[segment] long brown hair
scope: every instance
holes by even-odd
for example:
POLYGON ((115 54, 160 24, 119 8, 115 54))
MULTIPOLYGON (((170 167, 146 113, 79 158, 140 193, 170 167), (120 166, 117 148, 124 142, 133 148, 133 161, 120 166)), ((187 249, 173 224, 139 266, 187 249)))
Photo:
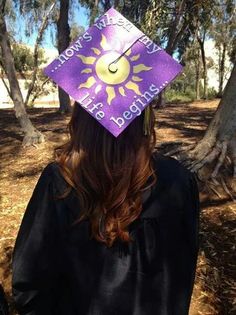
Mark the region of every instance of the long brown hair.
POLYGON ((126 242, 132 240, 129 234, 128 229, 129 224, 137 218, 142 210, 141 192, 155 183, 156 179, 151 161, 151 157, 156 140, 154 127, 155 121, 155 117, 152 108, 150 114, 150 135, 144 135, 143 131, 144 111, 116 138, 112 135, 77 103, 75 102, 71 119, 68 126, 69 130, 70 138, 68 142, 62 146, 56 149, 56 160, 60 167, 61 172, 64 178, 69 185, 70 189, 74 189, 77 193, 82 211, 76 223, 89 218, 91 225, 91 236, 110 247, 116 239, 126 242), (147 187, 147 180, 149 184, 147 187))

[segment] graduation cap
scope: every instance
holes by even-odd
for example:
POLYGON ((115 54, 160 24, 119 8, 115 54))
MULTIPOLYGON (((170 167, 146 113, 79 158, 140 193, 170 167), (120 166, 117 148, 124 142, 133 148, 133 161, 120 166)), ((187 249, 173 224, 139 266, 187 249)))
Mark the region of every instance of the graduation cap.
POLYGON ((182 66, 116 10, 111 8, 90 27, 85 33, 81 35, 62 53, 50 64, 44 70, 45 74, 49 77, 63 89, 89 113, 111 133, 116 137, 144 110, 153 99, 156 96, 181 72, 182 66))

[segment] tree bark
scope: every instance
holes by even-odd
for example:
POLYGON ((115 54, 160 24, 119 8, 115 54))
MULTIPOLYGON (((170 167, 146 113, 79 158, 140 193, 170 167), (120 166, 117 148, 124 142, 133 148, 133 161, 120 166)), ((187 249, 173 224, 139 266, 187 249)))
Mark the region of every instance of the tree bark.
POLYGON ((156 108, 156 109, 165 107, 166 104, 165 99, 165 90, 161 91, 158 95, 157 104, 155 108, 156 108))
POLYGON ((223 43, 222 54, 220 54, 219 59, 219 84, 218 97, 221 98, 223 93, 223 87, 225 71, 225 64, 226 52, 226 48, 227 44, 225 43, 223 43))
POLYGON ((196 95, 196 100, 199 100, 200 98, 200 57, 198 54, 197 59, 195 62, 196 78, 196 83, 195 87, 196 95))
POLYGON ((195 162, 191 162, 191 166, 192 170, 197 171, 202 168, 205 164, 209 164, 215 161, 217 161, 215 169, 213 173, 214 178, 217 174, 220 167, 223 163, 227 154, 231 157, 234 169, 234 173, 236 169, 236 149, 234 148, 236 141, 235 142, 236 128, 236 88, 235 90, 236 82, 236 64, 235 64, 230 77, 227 84, 222 98, 215 114, 209 125, 203 138, 197 145, 194 150, 190 151, 189 156, 195 162))
MULTIPOLYGON (((172 56, 173 53, 176 48, 178 42, 181 37, 184 33, 186 25, 184 23, 180 28, 179 26, 181 19, 182 14, 183 16, 184 9, 186 2, 186 0, 182 0, 179 5, 176 9, 176 14, 174 19, 171 25, 170 26, 171 31, 169 35, 168 44, 167 42, 166 52, 172 56)), ((165 90, 158 94, 157 108, 164 107, 165 107, 165 90)))
MULTIPOLYGON (((58 42, 58 49, 60 55, 69 45, 70 43, 70 29, 68 21, 69 7, 69 0, 60 0, 60 9, 59 18, 57 22, 58 42)), ((59 98, 59 102, 60 106, 59 111, 63 113, 72 111, 71 110, 70 98, 69 96, 64 90, 59 87, 58 88, 59 98)))
POLYGON ((198 40, 201 52, 202 61, 203 67, 203 78, 204 82, 203 93, 203 98, 206 99, 207 99, 208 95, 208 86, 207 73, 207 69, 206 60, 204 44, 205 40, 205 33, 202 40, 199 35, 198 37, 197 35, 197 40, 198 40))
POLYGON ((15 115, 19 122, 24 133, 23 146, 31 146, 29 145, 40 143, 44 141, 44 136, 34 127, 29 118, 26 112, 22 95, 17 78, 16 73, 14 62, 13 54, 12 53, 4 16, 5 0, 0 5, 0 45, 2 53, 3 66, 9 82, 10 95, 11 95, 14 105, 15 115))
POLYGON ((98 10, 98 2, 100 1, 96 0, 95 0, 93 6, 91 10, 90 19, 90 26, 92 26, 94 24, 96 16, 97 16, 98 10))
POLYGON ((170 25, 171 29, 166 49, 166 52, 172 55, 176 47, 178 40, 184 32, 185 31, 185 27, 184 23, 180 29, 179 24, 184 11, 185 3, 186 5, 186 0, 182 0, 179 5, 176 9, 176 14, 172 24, 170 25))

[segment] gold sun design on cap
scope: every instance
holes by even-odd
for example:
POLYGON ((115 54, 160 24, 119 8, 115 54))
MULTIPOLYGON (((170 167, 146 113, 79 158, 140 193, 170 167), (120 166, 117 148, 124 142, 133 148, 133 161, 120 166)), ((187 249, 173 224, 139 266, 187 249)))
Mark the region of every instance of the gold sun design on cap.
MULTIPOLYGON (((136 74, 138 74, 144 71, 148 71, 152 69, 152 67, 149 67, 143 64, 134 65, 133 63, 140 58, 140 54, 134 55, 132 57, 132 51, 130 48, 122 57, 119 52, 113 50, 108 43, 106 38, 104 34, 102 34, 102 38, 100 44, 102 51, 97 48, 90 48, 98 57, 86 56, 79 54, 77 56, 87 67, 80 72, 84 74, 94 73, 93 66, 95 64, 95 71, 97 76, 101 81, 105 83, 106 87, 107 99, 107 103, 110 105, 112 101, 116 96, 117 90, 121 96, 126 96, 126 89, 133 90, 136 94, 141 95, 138 83, 135 82, 141 82, 143 79, 136 74), (128 79, 132 70, 131 79, 128 79)), ((95 76, 91 75, 85 82, 80 84, 78 88, 90 88, 97 83, 95 76)), ((95 93, 98 94, 102 90, 103 86, 102 84, 98 84, 95 89, 95 93)))

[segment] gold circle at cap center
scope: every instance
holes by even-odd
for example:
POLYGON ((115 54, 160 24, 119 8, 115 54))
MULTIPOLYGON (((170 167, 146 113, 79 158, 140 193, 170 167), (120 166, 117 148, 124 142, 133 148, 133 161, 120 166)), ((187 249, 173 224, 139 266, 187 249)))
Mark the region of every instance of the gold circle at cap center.
POLYGON ((119 52, 108 52, 102 56, 97 60, 95 68, 96 74, 100 80, 107 84, 112 85, 122 84, 128 77, 130 73, 131 67, 128 59, 124 56, 120 56, 119 52))

